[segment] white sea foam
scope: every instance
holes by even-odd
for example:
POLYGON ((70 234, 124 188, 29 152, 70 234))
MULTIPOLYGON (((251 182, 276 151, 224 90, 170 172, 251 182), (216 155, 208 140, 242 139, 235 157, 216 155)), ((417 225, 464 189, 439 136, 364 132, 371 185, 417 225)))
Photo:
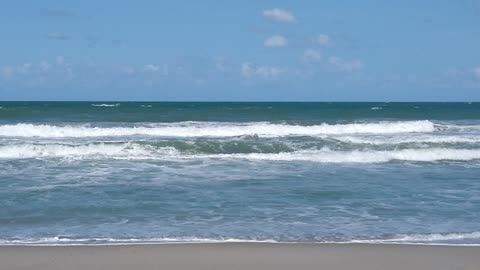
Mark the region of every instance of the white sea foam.
POLYGON ((168 238, 170 237, 160 238, 115 238, 103 237, 81 238, 59 237, 46 237, 42 238, 7 239, 0 239, 0 245, 19 246, 61 246, 84 245, 119 245, 142 244, 170 244, 193 243, 246 243, 250 242, 255 243, 275 243, 278 241, 272 240, 254 240, 231 238, 210 238, 188 237, 168 238))
POLYGON ((430 143, 445 144, 468 143, 480 143, 480 136, 466 135, 447 135, 449 136, 441 135, 425 135, 427 136, 420 135, 417 136, 406 136, 384 137, 377 137, 343 136, 335 137, 335 140, 347 143, 360 144, 383 145, 390 145, 412 143, 430 143))
POLYGON ((173 148, 169 147, 164 147, 158 148, 146 145, 142 145, 130 143, 115 144, 96 143, 80 145, 48 144, 39 145, 37 144, 16 144, 0 146, 0 158, 7 159, 45 158, 64 157, 95 157, 118 158, 135 158, 158 157, 172 155, 176 155, 177 151, 173 148))
MULTIPOLYGON (((99 245, 120 245, 143 244, 171 244, 194 243, 303 243, 312 243, 311 241, 306 240, 286 241, 286 242, 273 239, 250 239, 228 238, 220 238, 180 237, 175 238, 171 237, 155 238, 121 238, 99 237, 84 238, 62 237, 46 237, 42 238, 28 238, 6 239, 0 239, 0 245, 17 246, 54 246, 99 245)), ((342 244, 356 243, 379 244, 409 244, 432 245, 469 246, 480 246, 480 232, 471 232, 469 233, 456 233, 434 234, 412 234, 398 235, 392 238, 374 239, 354 239, 347 241, 342 240, 336 241, 326 241, 318 240, 313 243, 335 243, 342 244), (465 243, 461 241, 473 241, 473 243, 465 243)))
POLYGON ((466 161, 480 159, 480 149, 459 149, 437 148, 431 148, 427 149, 408 149, 388 151, 332 151, 327 149, 310 151, 302 151, 283 153, 260 153, 238 154, 222 154, 211 157, 235 158, 239 159, 254 160, 281 161, 304 161, 324 163, 383 163, 395 160, 402 161, 427 162, 432 162, 445 160, 458 161, 466 161))
POLYGON ((443 148, 409 149, 386 151, 335 151, 327 149, 276 153, 256 153, 224 154, 182 153, 173 147, 157 147, 149 145, 130 143, 111 144, 99 143, 93 143, 82 145, 46 144, 13 144, 0 146, 0 158, 7 159, 48 158, 94 158, 117 159, 137 159, 146 160, 151 159, 174 160, 197 159, 240 159, 256 161, 300 161, 326 163, 380 163, 389 162, 394 160, 403 161, 432 162, 445 160, 458 161, 466 161, 480 159, 480 149, 457 149, 443 148))
POLYGON ((422 244, 447 243, 456 241, 475 240, 480 240, 480 232, 471 232, 467 233, 446 233, 442 234, 438 233, 428 234, 409 234, 397 235, 391 238, 381 239, 354 240, 348 242, 355 243, 392 243, 396 244, 401 243, 417 243, 422 244))
POLYGON ((372 107, 369 109, 374 110, 380 110, 384 108, 380 107, 372 107))
POLYGON ((100 107, 116 107, 120 105, 121 104, 117 103, 115 104, 91 104, 91 106, 100 107))
POLYGON ((437 124, 439 125, 436 125, 439 130, 451 131, 472 132, 476 132, 480 131, 480 124, 474 125, 469 125, 465 124, 461 125, 441 124, 437 124))
POLYGON ((366 123, 342 124, 325 124, 308 126, 281 124, 274 124, 261 122, 251 123, 229 123, 207 122, 194 122, 144 125, 131 127, 91 127, 76 125, 63 126, 47 125, 39 125, 22 123, 11 125, 0 125, 0 136, 21 137, 109 137, 142 135, 147 136, 186 137, 227 137, 253 135, 265 137, 300 136, 338 135, 345 134, 389 134, 423 132, 431 132, 435 131, 434 123, 426 121, 408 121, 388 122, 366 123))

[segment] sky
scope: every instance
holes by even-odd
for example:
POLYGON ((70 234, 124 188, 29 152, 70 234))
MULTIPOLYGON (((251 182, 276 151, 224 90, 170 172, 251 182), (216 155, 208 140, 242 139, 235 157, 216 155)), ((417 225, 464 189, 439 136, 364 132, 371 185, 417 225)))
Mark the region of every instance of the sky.
POLYGON ((0 10, 0 100, 59 100, 166 101, 480 101, 480 0, 366 1, 321 0, 274 1, 192 0, 160 1, 54 1, 50 0, 36 1, 3 1, 0 10))

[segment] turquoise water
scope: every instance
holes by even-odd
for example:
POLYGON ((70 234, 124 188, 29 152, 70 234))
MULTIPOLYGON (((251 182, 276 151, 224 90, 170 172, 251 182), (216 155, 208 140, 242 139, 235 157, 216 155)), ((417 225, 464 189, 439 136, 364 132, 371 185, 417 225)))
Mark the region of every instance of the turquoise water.
POLYGON ((480 244, 480 103, 200 103, 108 102, 0 102, 0 244, 91 244, 219 241, 346 242, 453 244, 480 244))

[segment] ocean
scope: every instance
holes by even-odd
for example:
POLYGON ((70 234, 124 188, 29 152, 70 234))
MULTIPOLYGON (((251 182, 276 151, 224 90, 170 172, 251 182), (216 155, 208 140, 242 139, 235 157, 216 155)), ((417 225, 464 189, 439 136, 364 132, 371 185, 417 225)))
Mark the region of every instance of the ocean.
POLYGON ((480 245, 480 103, 287 103, 117 102, 0 102, 0 245, 78 245, 246 241, 273 242, 402 243, 461 245, 480 245))

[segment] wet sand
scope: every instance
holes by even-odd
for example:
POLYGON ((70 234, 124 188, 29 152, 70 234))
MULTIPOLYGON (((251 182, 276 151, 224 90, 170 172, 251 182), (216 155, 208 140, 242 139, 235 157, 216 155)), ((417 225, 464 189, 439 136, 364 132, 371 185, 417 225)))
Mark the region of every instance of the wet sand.
POLYGON ((214 244, 174 244, 152 245, 98 246, 55 246, 45 247, 23 246, 0 246, 0 269, 33 269, 37 270, 90 269, 118 270, 129 269, 238 269, 354 269, 360 270, 375 269, 436 269, 469 269, 476 270, 480 269, 480 247, 396 245, 342 244, 276 244, 254 243, 218 243, 214 244))

